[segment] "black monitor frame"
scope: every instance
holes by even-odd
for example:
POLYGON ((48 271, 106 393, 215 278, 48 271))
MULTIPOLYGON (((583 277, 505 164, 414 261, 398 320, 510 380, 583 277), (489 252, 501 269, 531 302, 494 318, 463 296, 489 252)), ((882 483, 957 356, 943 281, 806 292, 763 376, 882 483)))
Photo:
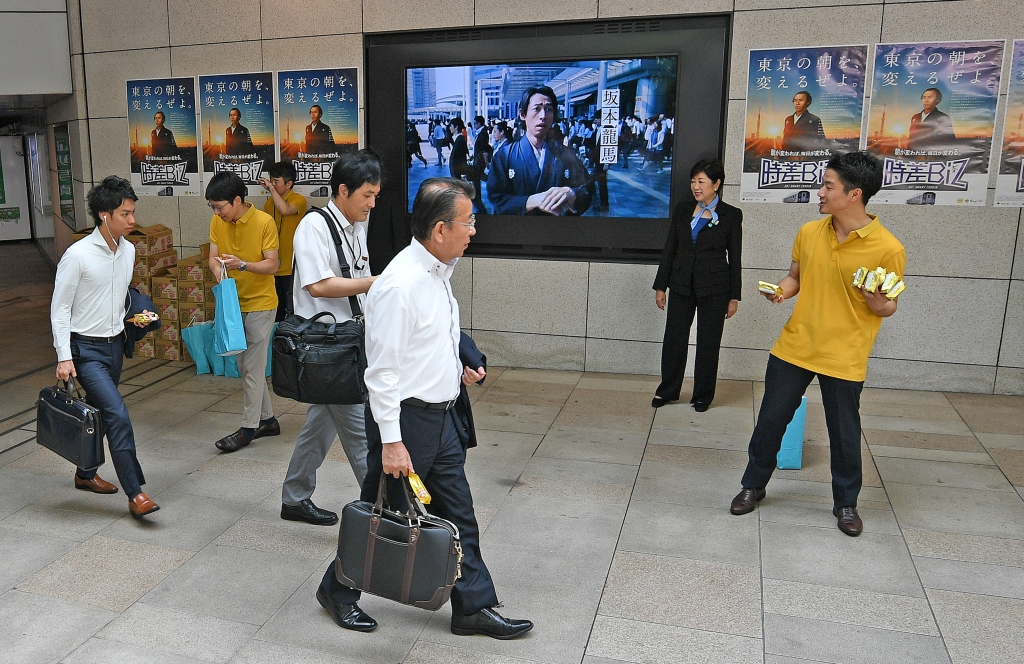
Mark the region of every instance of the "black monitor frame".
MULTIPOLYGON (((481 64, 674 56, 678 58, 671 204, 689 197, 689 166, 703 158, 724 157, 731 23, 729 15, 583 21, 568 23, 534 24, 377 34, 365 37, 365 143, 381 154, 388 176, 369 228, 369 242, 375 273, 410 241, 407 187, 405 138, 407 69, 481 64)), ((657 262, 670 221, 666 218, 555 217, 524 215, 487 215, 478 217, 477 233, 466 255, 479 256, 616 261, 636 263, 657 262)))

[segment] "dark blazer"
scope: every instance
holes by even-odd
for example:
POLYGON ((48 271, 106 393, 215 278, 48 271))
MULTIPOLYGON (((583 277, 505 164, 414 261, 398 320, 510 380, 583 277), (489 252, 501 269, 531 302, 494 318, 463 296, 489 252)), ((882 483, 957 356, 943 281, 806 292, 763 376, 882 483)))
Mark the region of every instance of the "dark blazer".
MULTIPOLYGON (((460 381, 460 392, 455 407, 456 420, 458 425, 458 434, 464 450, 473 447, 477 446, 477 439, 469 394, 466 386, 460 381)), ((468 366, 476 371, 482 369, 486 370, 486 356, 477 347, 473 339, 464 332, 460 332, 459 348, 460 358, 464 366, 468 366)), ((486 376, 476 383, 481 385, 486 380, 486 376)))
POLYGON ((305 132, 305 144, 306 152, 317 154, 327 152, 332 152, 336 147, 331 128, 322 122, 318 122, 314 130, 311 124, 307 126, 305 132))
POLYGON ((488 161, 484 156, 492 153, 492 149, 489 142, 488 132, 488 128, 486 125, 479 130, 475 139, 474 146, 473 168, 474 172, 472 179, 483 180, 486 176, 485 171, 488 161))
POLYGON ((812 150, 821 149, 827 141, 823 129, 820 118, 806 111, 796 123, 793 115, 786 116, 785 121, 782 145, 784 150, 812 150))
POLYGON ((741 270, 742 220, 742 211, 722 201, 715 207, 720 221, 716 226, 705 225, 698 234, 696 243, 692 242, 690 224, 697 201, 691 199, 680 202, 674 210, 668 235, 653 288, 657 290, 676 290, 683 294, 690 294, 691 284, 698 297, 719 294, 728 294, 731 299, 740 300, 742 274, 741 270))
POLYGON ((241 154, 246 154, 250 152, 253 145, 249 131, 245 126, 238 124, 234 133, 230 126, 225 129, 225 153, 230 155, 241 154))
POLYGON ((156 307, 151 298, 133 287, 129 287, 126 297, 125 305, 126 309, 123 334, 125 338, 124 349, 124 356, 129 359, 133 358, 136 343, 144 337, 148 332, 156 330, 162 327, 162 321, 159 319, 150 323, 142 328, 137 327, 132 320, 135 315, 145 310, 156 312, 156 307))
POLYGON ((920 112, 912 116, 908 139, 908 149, 924 149, 934 147, 943 147, 950 141, 955 141, 956 137, 950 117, 936 108, 923 120, 920 112))
POLYGON ((172 132, 164 126, 158 134, 157 129, 151 130, 151 155, 157 157, 168 157, 177 155, 177 146, 172 132))

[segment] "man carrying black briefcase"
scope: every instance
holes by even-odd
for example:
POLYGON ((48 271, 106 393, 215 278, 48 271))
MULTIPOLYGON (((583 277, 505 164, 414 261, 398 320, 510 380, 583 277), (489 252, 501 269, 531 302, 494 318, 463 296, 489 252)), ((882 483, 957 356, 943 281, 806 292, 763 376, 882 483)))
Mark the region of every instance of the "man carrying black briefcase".
MULTIPOLYGON (((466 422, 458 408, 459 387, 483 380, 483 366, 467 367, 460 358, 459 308, 448 283, 453 269, 475 233, 475 219, 472 212, 473 184, 450 178, 431 178, 422 182, 413 205, 411 244, 394 258, 368 292, 366 308, 366 347, 369 366, 365 375, 370 402, 367 414, 368 468, 361 495, 363 501, 375 502, 383 472, 396 478, 417 472, 431 495, 430 513, 453 524, 459 534, 462 553, 461 573, 451 592, 451 632, 458 635, 484 635, 499 639, 518 638, 534 627, 531 621, 507 619, 495 611, 499 601, 490 574, 482 558, 471 492, 465 473, 466 422)), ((340 626, 357 631, 373 631, 378 623, 356 605, 360 592, 342 579, 366 578, 357 571, 346 577, 343 558, 331 564, 315 596, 340 626)), ((405 508, 395 501, 403 492, 387 491, 393 509, 405 508)), ((372 568, 372 575, 400 572, 398 564, 391 569, 372 568)))
MULTIPOLYGON (((125 330, 126 296, 134 268, 135 247, 124 238, 135 226, 135 203, 137 199, 129 181, 110 175, 88 193, 88 208, 97 226, 92 234, 69 247, 58 264, 51 306, 51 325, 58 358, 56 377, 64 382, 75 376, 84 388, 89 404, 99 409, 113 464, 122 488, 127 496, 131 515, 138 518, 159 510, 159 506, 140 490, 146 479, 137 458, 133 428, 123 398, 117 389, 124 357, 126 340, 125 330)), ((118 487, 99 478, 95 469, 78 468, 74 478, 75 488, 102 494, 116 494, 118 487)), ((149 324, 140 320, 136 325, 143 327, 149 324)))

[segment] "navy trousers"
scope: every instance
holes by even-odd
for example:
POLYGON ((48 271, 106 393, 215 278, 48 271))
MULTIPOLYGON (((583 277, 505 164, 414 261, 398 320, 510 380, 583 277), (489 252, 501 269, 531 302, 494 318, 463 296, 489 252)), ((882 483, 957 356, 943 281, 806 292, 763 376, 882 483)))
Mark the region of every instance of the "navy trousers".
MULTIPOLYGON (((408 451, 414 468, 431 494, 432 500, 427 507, 430 513, 450 521, 458 528, 463 552, 461 575, 451 592, 452 614, 469 615, 498 604, 495 588, 479 550, 479 531, 473 507, 472 497, 464 469, 465 452, 457 434, 454 411, 433 410, 402 405, 400 421, 404 444, 408 451)), ((361 499, 371 503, 376 501, 382 470, 382 444, 379 430, 368 407, 365 416, 369 447, 366 478, 362 486, 361 499)), ((341 584, 335 576, 335 562, 331 562, 320 586, 337 603, 352 604, 359 600, 360 591, 341 584)), ((387 475, 387 493, 389 505, 403 509, 407 504, 399 480, 387 475)))
POLYGON ((667 401, 679 400, 687 361, 689 336, 695 313, 697 318, 696 355, 694 369, 694 386, 690 402, 710 404, 715 396, 721 344, 726 316, 730 299, 727 293, 697 297, 691 285, 690 293, 680 292, 670 288, 668 295, 666 325, 663 342, 661 375, 662 379, 655 394, 667 401))
MULTIPOLYGON (((111 459, 123 491, 131 499, 141 492, 141 485, 146 484, 143 472, 137 458, 134 432, 124 400, 118 390, 123 361, 123 338, 119 336, 111 343, 85 340, 72 335, 71 344, 72 357, 77 373, 77 381, 85 389, 87 402, 100 410, 111 459)), ((78 468, 77 475, 84 479, 90 479, 96 475, 96 470, 86 471, 78 468)))
POLYGON ((748 463, 741 482, 743 488, 764 488, 776 467, 777 457, 785 430, 801 403, 801 398, 814 377, 818 376, 830 442, 833 497, 835 508, 855 507, 862 484, 861 427, 859 412, 859 400, 864 383, 830 377, 801 368, 770 355, 765 376, 765 393, 748 450, 748 463))

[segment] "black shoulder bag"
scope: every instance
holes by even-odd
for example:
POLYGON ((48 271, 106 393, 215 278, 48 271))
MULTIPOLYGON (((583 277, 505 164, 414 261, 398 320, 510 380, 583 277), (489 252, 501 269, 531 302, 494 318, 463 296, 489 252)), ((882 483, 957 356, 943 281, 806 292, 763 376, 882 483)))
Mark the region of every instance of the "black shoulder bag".
MULTIPOLYGON (((272 384, 275 394, 304 403, 319 404, 360 404, 366 401, 367 395, 363 375, 367 366, 364 344, 363 314, 355 296, 348 296, 354 319, 338 323, 330 312, 321 312, 309 319, 294 314, 279 323, 272 341, 272 384), (323 317, 329 317, 332 322, 320 321, 323 317)), ((335 245, 343 277, 351 279, 351 272, 342 248, 342 240, 332 216, 321 208, 311 207, 324 217, 335 245)))
POLYGON ((45 388, 40 392, 37 407, 36 439, 38 443, 56 453, 84 470, 92 470, 104 464, 105 460, 103 441, 104 433, 100 411, 76 395, 74 380, 70 375, 63 389, 58 386, 45 388))

